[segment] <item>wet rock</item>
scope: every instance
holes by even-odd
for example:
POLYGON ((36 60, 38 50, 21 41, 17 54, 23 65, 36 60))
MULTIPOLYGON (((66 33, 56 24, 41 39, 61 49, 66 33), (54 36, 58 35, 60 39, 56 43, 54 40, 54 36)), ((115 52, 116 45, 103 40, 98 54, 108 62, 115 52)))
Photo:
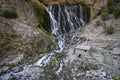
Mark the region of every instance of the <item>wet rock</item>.
POLYGON ((11 73, 8 73, 2 76, 0 76, 0 80, 9 80, 10 78, 11 73))
POLYGON ((2 69, 2 72, 5 72, 10 69, 9 68, 8 66, 4 66, 2 69))
POLYGON ((2 73, 2 69, 0 69, 0 75, 2 73))
POLYGON ((22 71, 17 73, 13 73, 11 74, 13 78, 18 79, 20 78, 21 80, 22 78, 26 80, 26 78, 30 78, 28 80, 30 79, 31 80, 38 78, 42 73, 41 74, 42 70, 42 69, 38 67, 33 67, 32 65, 28 65, 27 67, 26 65, 22 71))
POLYGON ((85 73, 79 73, 75 76, 78 77, 85 75, 85 73))
POLYGON ((102 74, 105 78, 106 77, 106 73, 104 72, 102 72, 102 74))
POLYGON ((17 72, 19 71, 19 67, 15 67, 11 70, 16 73, 17 72))

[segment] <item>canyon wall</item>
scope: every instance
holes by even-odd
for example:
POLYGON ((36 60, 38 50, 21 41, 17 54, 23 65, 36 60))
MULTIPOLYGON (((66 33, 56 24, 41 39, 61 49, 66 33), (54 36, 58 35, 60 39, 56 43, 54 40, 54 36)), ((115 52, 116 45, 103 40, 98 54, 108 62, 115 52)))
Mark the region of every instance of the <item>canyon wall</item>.
POLYGON ((76 3, 82 3, 88 6, 89 8, 90 6, 90 15, 91 19, 94 18, 98 13, 99 15, 100 10, 107 8, 107 4, 108 0, 38 0, 42 3, 47 4, 60 4, 67 3, 71 4, 76 3))

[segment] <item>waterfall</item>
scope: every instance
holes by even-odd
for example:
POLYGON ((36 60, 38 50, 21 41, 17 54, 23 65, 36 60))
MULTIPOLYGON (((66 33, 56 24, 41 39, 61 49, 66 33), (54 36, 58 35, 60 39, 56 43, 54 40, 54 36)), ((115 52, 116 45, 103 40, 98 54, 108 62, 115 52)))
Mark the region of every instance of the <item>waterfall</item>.
MULTIPOLYGON (((50 59, 58 53, 61 53, 65 46, 65 34, 69 32, 72 32, 79 28, 79 27, 84 26, 87 21, 84 17, 88 16, 86 15, 86 11, 82 10, 86 8, 84 6, 80 4, 72 5, 63 4, 61 5, 50 5, 46 6, 46 10, 49 15, 48 17, 50 18, 50 25, 51 33, 56 37, 59 48, 59 50, 55 50, 51 51, 52 52, 44 56, 34 64, 34 66, 45 67, 47 65, 49 65, 50 61, 50 59)), ((61 59, 60 63, 60 67, 56 73, 56 74, 60 75, 59 74, 62 70, 63 65, 63 61, 61 59)))

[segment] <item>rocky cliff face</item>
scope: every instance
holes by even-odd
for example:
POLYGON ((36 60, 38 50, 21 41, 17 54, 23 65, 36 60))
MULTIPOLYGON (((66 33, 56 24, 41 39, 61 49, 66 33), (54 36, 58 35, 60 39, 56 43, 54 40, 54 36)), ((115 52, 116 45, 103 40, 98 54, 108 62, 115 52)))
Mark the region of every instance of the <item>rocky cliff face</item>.
POLYGON ((38 0, 42 3, 47 4, 58 4, 67 3, 71 4, 76 3, 83 3, 90 7, 90 13, 91 19, 94 18, 98 13, 99 15, 100 10, 104 9, 102 8, 107 8, 107 4, 108 0, 38 0))
POLYGON ((53 43, 52 41, 53 37, 48 33, 44 30, 38 27, 39 22, 36 18, 35 10, 32 1, 22 0, 0 0, 0 65, 7 64, 11 64, 11 61, 13 61, 12 63, 17 62, 19 62, 21 59, 21 57, 20 60, 14 61, 17 56, 18 58, 20 57, 19 54, 22 55, 22 59, 26 57, 26 59, 31 56, 32 57, 34 56, 35 58, 36 53, 42 53, 48 51, 49 51, 50 47, 53 43), (18 16, 15 16, 16 15, 18 16))

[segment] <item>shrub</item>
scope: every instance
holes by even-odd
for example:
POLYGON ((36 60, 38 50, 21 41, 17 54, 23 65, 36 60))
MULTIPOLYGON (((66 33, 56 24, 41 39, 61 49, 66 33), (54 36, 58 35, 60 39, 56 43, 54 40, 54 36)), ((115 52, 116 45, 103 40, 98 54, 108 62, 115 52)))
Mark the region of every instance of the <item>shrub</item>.
POLYGON ((107 26, 109 27, 104 27, 106 33, 109 34, 113 34, 114 32, 114 28, 111 26, 107 26))
POLYGON ((103 11, 101 14, 102 21, 103 20, 109 19, 108 18, 108 12, 107 11, 103 11))
POLYGON ((99 26, 100 25, 100 21, 96 21, 96 25, 99 26))
POLYGON ((3 16, 3 17, 12 19, 13 18, 17 18, 17 14, 16 10, 10 9, 6 9, 1 12, 1 16, 3 16))
POLYGON ((98 68, 97 64, 91 63, 87 63, 87 67, 90 71, 90 69, 94 70, 97 70, 98 68))
POLYGON ((120 8, 118 8, 114 10, 114 16, 115 18, 119 18, 120 16, 120 8))
POLYGON ((115 3, 111 3, 108 5, 108 9, 109 13, 113 13, 115 8, 115 3))
POLYGON ((120 77, 114 77, 113 80, 120 80, 120 77))

